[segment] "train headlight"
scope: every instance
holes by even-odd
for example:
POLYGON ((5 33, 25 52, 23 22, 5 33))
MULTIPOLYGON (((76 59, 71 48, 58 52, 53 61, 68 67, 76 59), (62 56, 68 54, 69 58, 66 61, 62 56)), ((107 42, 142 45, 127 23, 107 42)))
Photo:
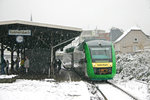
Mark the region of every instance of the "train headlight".
POLYGON ((92 63, 93 67, 95 67, 97 65, 94 63, 92 63))
POLYGON ((111 66, 109 67, 112 67, 112 63, 108 64, 111 66))

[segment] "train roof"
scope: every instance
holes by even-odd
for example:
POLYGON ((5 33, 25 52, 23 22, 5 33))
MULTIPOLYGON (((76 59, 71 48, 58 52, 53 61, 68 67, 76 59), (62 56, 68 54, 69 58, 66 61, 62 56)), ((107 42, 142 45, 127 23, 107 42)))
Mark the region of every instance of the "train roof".
POLYGON ((78 50, 82 51, 83 49, 83 45, 86 43, 89 47, 93 47, 106 46, 111 46, 113 44, 109 41, 103 40, 86 40, 80 44, 79 45, 77 48, 78 48, 78 50))
POLYGON ((111 46, 113 44, 109 41, 103 40, 88 40, 90 41, 85 41, 85 43, 89 46, 111 46))

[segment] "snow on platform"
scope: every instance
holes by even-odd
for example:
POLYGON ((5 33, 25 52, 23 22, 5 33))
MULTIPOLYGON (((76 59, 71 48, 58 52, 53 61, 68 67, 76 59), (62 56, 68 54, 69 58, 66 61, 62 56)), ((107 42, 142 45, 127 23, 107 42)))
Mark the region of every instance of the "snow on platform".
POLYGON ((8 79, 16 77, 18 75, 0 75, 0 79, 8 79))
POLYGON ((12 83, 10 83, 0 84, 0 100, 90 100, 89 93, 87 87, 87 85, 83 82, 82 81, 78 82, 63 82, 57 83, 59 82, 54 82, 50 80, 46 81, 48 80, 39 81, 35 80, 16 80, 16 82, 12 83))

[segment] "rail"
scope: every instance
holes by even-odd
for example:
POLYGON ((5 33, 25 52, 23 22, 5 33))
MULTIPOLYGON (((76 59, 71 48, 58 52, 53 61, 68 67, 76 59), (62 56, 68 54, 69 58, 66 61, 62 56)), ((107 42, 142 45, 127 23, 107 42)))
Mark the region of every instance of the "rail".
POLYGON ((135 100, 139 100, 137 98, 126 91, 116 85, 112 83, 107 81, 106 83, 107 83, 118 89, 126 94, 135 100))
POLYGON ((104 94, 98 87, 97 85, 96 88, 99 92, 100 92, 104 99, 104 100, 108 100, 106 96, 104 94))

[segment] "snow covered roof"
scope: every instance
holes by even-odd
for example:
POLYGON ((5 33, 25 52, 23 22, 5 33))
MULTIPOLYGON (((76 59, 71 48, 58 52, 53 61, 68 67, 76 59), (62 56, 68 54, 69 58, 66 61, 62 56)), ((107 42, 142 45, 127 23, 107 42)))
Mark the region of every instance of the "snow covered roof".
POLYGON ((115 42, 116 43, 123 39, 130 31, 135 30, 140 30, 142 29, 136 26, 135 26, 133 27, 132 27, 123 33, 115 42))
POLYGON ((13 20, 9 21, 0 21, 0 25, 14 24, 23 24, 30 25, 43 27, 54 28, 68 30, 79 31, 83 31, 82 30, 81 28, 70 27, 66 26, 56 25, 48 24, 35 22, 27 21, 16 20, 13 20))

